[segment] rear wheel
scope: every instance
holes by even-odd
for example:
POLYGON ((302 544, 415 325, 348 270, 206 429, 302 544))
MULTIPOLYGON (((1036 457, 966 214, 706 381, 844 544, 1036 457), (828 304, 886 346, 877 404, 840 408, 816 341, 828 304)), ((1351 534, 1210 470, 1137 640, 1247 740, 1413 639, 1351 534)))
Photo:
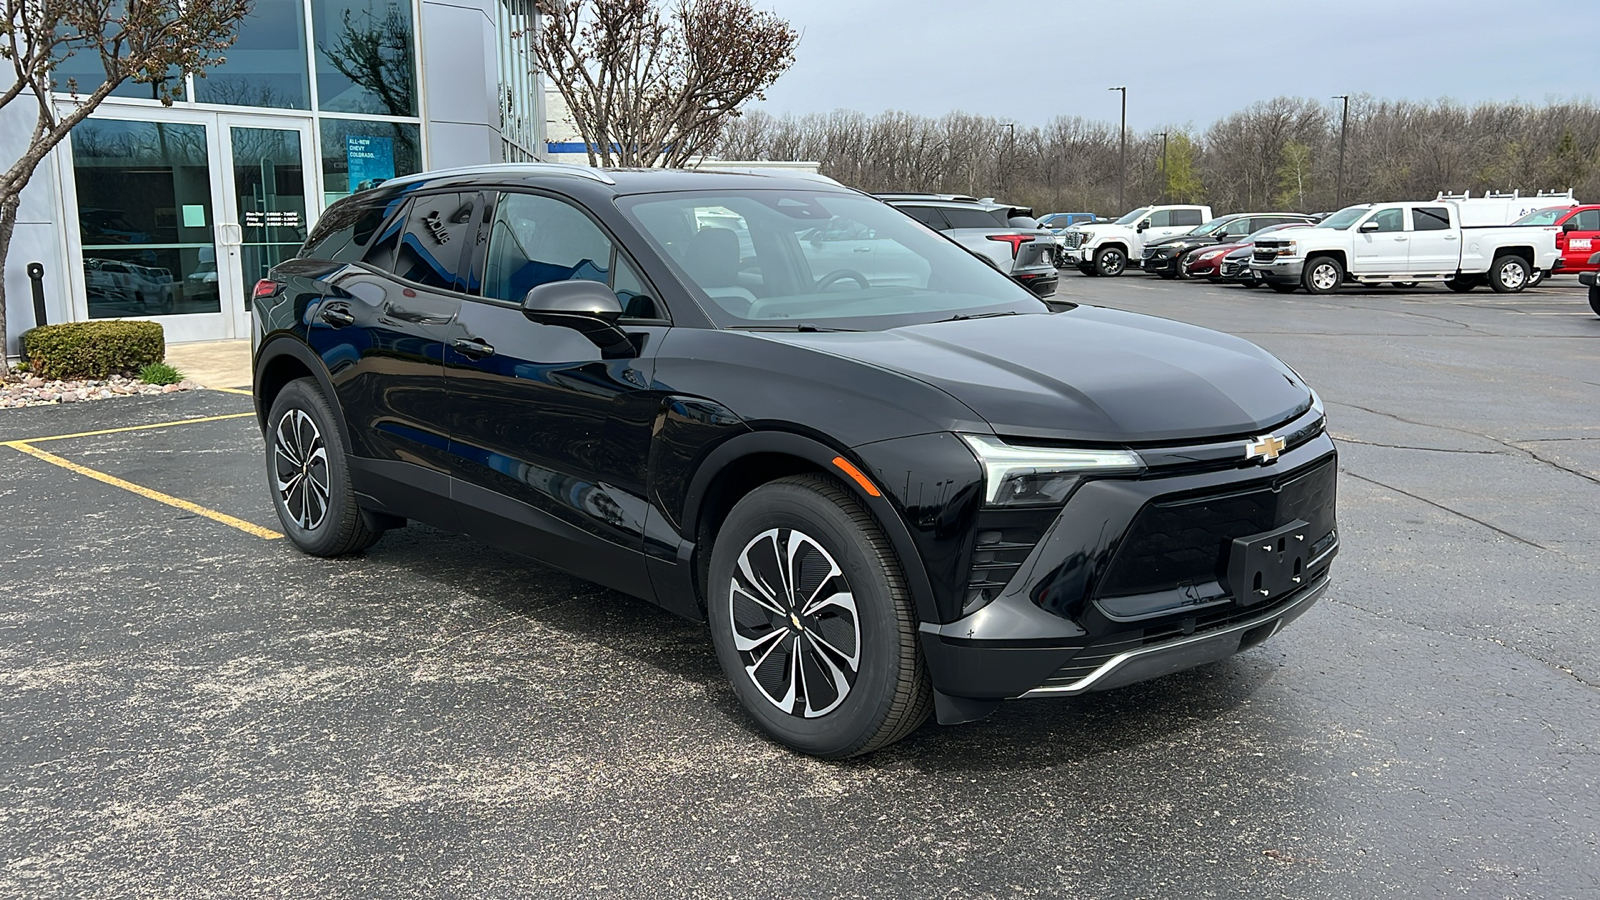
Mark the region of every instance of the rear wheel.
POLYGON ((798 750, 824 758, 843 758, 871 752, 907 736, 928 717, 933 696, 918 642, 916 619, 900 561, 872 517, 838 481, 815 474, 778 479, 751 492, 734 507, 715 538, 707 584, 708 615, 716 654, 744 709, 769 736, 798 750))
POLYGON ((377 542, 382 531, 371 527, 359 508, 351 486, 345 450, 330 407, 314 379, 302 378, 285 385, 273 402, 267 421, 266 464, 274 505, 286 536, 301 550, 314 556, 333 557, 359 552, 377 542))
POLYGON ((1120 275, 1126 267, 1126 254, 1118 247, 1107 247, 1100 250, 1094 255, 1094 264, 1096 271, 1099 275, 1110 277, 1120 275))
POLYGON ((1337 291, 1343 280, 1344 272, 1342 265, 1333 257, 1322 256, 1313 258, 1306 263, 1302 280, 1304 286, 1310 294, 1329 294, 1337 291))
POLYGON ((1540 269, 1533 269, 1527 282, 1526 287, 1535 287, 1543 281, 1546 273, 1540 269))
POLYGON ((1492 265, 1489 274, 1489 283, 1493 290, 1500 293, 1519 292, 1528 286, 1531 268, 1525 260, 1518 256, 1506 255, 1497 258, 1492 265))
POLYGON ((1595 285, 1590 286, 1588 296, 1592 310, 1598 315, 1600 315, 1600 282, 1595 285))

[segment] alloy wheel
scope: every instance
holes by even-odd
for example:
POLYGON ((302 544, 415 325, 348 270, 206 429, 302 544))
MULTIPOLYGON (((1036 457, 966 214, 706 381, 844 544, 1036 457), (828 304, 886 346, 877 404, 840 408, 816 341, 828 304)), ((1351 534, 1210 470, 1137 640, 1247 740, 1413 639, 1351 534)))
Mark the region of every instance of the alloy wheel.
POLYGON ((1528 279, 1525 266, 1519 261, 1510 261, 1502 265, 1499 272, 1499 279, 1502 285, 1509 291, 1515 291, 1524 286, 1528 279))
POLYGON ((740 552, 727 596, 734 643, 745 672, 762 696, 784 713, 803 718, 817 718, 834 710, 847 698, 859 672, 861 660, 861 629, 855 599, 838 562, 812 537, 792 528, 772 528, 756 536, 740 552))
POLYGON ((1325 263, 1314 267, 1311 274, 1311 280, 1314 287, 1319 291, 1330 291, 1338 284, 1338 272, 1334 265, 1325 263))
POLYGON ((281 506, 295 525, 306 531, 312 531, 322 524, 328 513, 330 496, 328 456, 323 436, 310 416, 303 409, 288 410, 280 419, 274 434, 274 483, 281 506))

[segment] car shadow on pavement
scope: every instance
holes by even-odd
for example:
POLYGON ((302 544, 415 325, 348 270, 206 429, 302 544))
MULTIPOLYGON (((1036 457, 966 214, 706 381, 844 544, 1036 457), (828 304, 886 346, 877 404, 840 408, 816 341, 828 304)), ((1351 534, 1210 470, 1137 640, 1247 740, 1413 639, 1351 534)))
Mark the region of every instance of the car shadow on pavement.
MULTIPOLYGON (((938 726, 931 721, 902 742, 871 755, 844 763, 851 766, 909 766, 930 771, 1026 770, 1089 760, 1139 747, 1184 740, 1182 734, 1236 718, 1242 706, 1274 678, 1276 667, 1270 641, 1264 648, 1197 669, 1111 691, 1074 697, 1003 702, 987 719, 959 726, 938 726)), ((715 657, 706 628, 641 600, 547 568, 532 560, 486 546, 471 539, 415 526, 390 534, 366 556, 373 562, 404 569, 430 581, 468 585, 487 604, 568 637, 575 645, 603 648, 660 671, 664 682, 679 678, 701 686, 714 712, 758 744, 769 742, 742 711, 715 657)), ((616 716, 628 716, 628 710, 618 706, 616 716)))

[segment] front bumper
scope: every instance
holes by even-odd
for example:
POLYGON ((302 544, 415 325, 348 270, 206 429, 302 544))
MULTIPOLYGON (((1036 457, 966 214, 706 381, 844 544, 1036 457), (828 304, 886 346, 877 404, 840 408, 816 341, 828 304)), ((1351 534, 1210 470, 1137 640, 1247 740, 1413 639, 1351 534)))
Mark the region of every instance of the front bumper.
MULTIPOLYGON (((1226 657, 1265 640, 1310 607, 1326 589, 1330 564, 1338 549, 1333 490, 1337 451, 1321 431, 1282 455, 1278 463, 1128 480, 1108 479, 1081 484, 990 602, 949 624, 923 623, 920 638, 936 690, 946 699, 939 720, 953 723, 982 715, 961 713, 951 702, 984 705, 1006 699, 1103 690, 1167 674, 1226 657), (1307 531, 1303 585, 1251 604, 1246 587, 1229 588, 1224 572, 1234 540, 1288 525, 1307 531), (1296 490, 1314 479, 1326 485, 1294 501, 1296 490), (1180 547, 1189 526, 1201 536, 1180 547), (1197 577, 1180 573, 1184 566, 1210 573, 1197 577)), ((979 530, 1007 527, 980 523, 979 530)), ((1012 541, 1009 530, 995 540, 1012 541)))
POLYGON ((1179 261, 1177 256, 1158 251, 1156 254, 1141 257, 1141 267, 1146 271, 1155 273, 1174 272, 1179 272, 1179 261))
POLYGON ((1250 266, 1257 279, 1271 283, 1300 284, 1305 260, 1299 257, 1291 257, 1265 261, 1252 259, 1250 266))

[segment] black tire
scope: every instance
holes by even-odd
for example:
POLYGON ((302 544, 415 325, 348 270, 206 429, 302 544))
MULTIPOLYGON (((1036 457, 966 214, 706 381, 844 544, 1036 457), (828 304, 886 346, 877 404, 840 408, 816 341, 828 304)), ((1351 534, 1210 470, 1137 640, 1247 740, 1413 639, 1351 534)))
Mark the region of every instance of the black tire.
POLYGON ((1097 274, 1107 277, 1114 277, 1123 273, 1127 265, 1126 253, 1118 247, 1104 247, 1095 253, 1094 260, 1094 267, 1097 274))
POLYGON ((1270 288, 1275 292, 1281 294, 1289 294, 1294 292, 1299 289, 1299 285, 1291 283, 1267 282, 1270 288))
POLYGON ((1488 277, 1491 288, 1498 293, 1512 293, 1519 292, 1528 286, 1531 267, 1522 257, 1508 254, 1496 258, 1491 266, 1488 277))
POLYGON ((1305 264, 1301 281, 1308 293, 1320 295, 1333 293, 1338 290, 1344 279, 1344 268, 1335 257, 1319 256, 1308 260, 1305 264))
POLYGON ((922 724, 932 708, 932 691, 920 648, 912 600, 897 555, 872 517, 840 482, 822 475, 800 475, 769 482, 742 498, 721 526, 714 541, 706 589, 708 616, 716 655, 744 709, 769 736, 797 750, 822 758, 837 759, 869 753, 904 738, 922 724), (850 610, 837 603, 807 608, 796 597, 813 597, 836 578, 832 596, 849 596, 850 610), (794 660, 818 682, 795 677, 794 660), (785 579, 775 591, 762 571, 785 579), (855 670, 851 677, 849 647, 853 643, 855 670))
POLYGON ((1092 264, 1081 264, 1077 266, 1080 273, 1086 276, 1097 276, 1097 272, 1092 264))
POLYGON ((1457 276, 1446 281, 1445 284, 1451 290, 1460 293, 1470 292, 1479 285, 1479 281, 1474 278, 1466 276, 1457 276))
POLYGON ((1392 282, 1393 287, 1404 289, 1416 288, 1419 283, 1414 281, 1396 281, 1398 282, 1392 282))
POLYGON ((314 556, 335 557, 356 553, 369 547, 381 537, 382 531, 372 527, 357 505, 351 485, 345 448, 330 406, 313 378, 301 378, 286 385, 274 400, 267 421, 265 457, 269 490, 285 535, 301 550, 314 556))
POLYGON ((1600 317, 1600 284, 1589 286, 1588 296, 1590 307, 1600 317))
POLYGON ((1541 283, 1546 276, 1545 271, 1540 269, 1533 269, 1524 288, 1530 288, 1535 287, 1541 283))

